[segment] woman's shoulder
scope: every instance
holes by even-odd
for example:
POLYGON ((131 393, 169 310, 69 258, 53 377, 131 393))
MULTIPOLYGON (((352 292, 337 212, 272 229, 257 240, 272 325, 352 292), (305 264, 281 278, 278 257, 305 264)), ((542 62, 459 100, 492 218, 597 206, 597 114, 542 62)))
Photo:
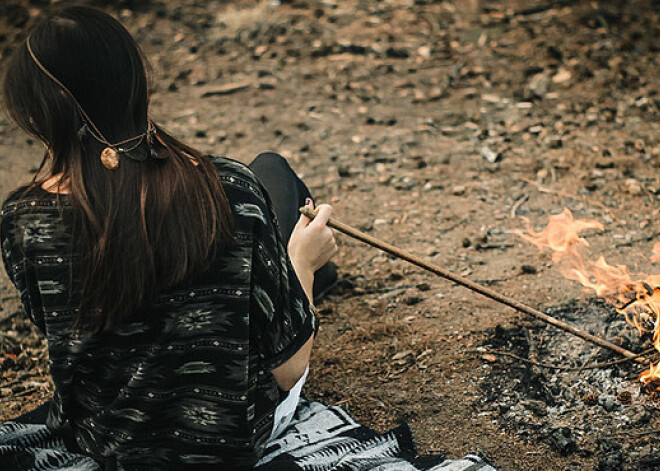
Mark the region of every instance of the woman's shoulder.
POLYGON ((254 174, 249 167, 249 166, 237 160, 232 159, 225 156, 209 156, 210 160, 215 166, 221 176, 225 175, 228 176, 241 177, 248 180, 255 180, 256 178, 254 174))
POLYGON ((22 233, 25 227, 38 225, 42 231, 47 227, 60 224, 63 220, 63 208, 67 206, 69 202, 42 189, 37 185, 26 185, 18 188, 9 193, 2 205, 2 210, 0 214, 0 231, 3 241, 10 236, 22 233))
POLYGON ((57 196, 41 189, 39 185, 25 185, 15 189, 9 193, 2 204, 2 215, 3 217, 21 210, 30 209, 43 209, 52 208, 56 209, 58 205, 65 204, 58 200, 57 196))
POLYGON ((256 199, 265 205, 266 203, 265 192, 263 187, 254 173, 246 164, 223 156, 209 156, 215 166, 226 193, 230 200, 241 199, 256 199))

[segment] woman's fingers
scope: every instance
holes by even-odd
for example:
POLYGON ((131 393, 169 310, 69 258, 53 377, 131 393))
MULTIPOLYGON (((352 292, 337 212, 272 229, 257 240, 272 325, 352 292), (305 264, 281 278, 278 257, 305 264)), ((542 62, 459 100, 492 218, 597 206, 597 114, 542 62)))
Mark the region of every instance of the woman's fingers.
MULTIPOLYGON (((332 229, 326 225, 332 212, 332 207, 328 205, 319 205, 317 214, 310 223, 310 219, 302 215, 295 227, 290 239, 288 249, 290 258, 300 266, 308 267, 313 272, 319 269, 332 258, 337 251, 337 246, 332 229)), ((315 208, 311 200, 307 202, 306 207, 315 208)))
POLYGON ((316 216, 312 222, 310 223, 317 227, 320 226, 325 226, 330 218, 332 211, 332 206, 326 204, 322 204, 318 206, 318 211, 316 216))
MULTIPOLYGON (((294 231, 297 229, 303 228, 309 225, 310 221, 311 221, 308 217, 303 214, 301 214, 297 223, 295 227, 294 226, 294 231)), ((305 201, 305 207, 312 209, 314 209, 314 203, 312 199, 312 198, 307 197, 305 201)))

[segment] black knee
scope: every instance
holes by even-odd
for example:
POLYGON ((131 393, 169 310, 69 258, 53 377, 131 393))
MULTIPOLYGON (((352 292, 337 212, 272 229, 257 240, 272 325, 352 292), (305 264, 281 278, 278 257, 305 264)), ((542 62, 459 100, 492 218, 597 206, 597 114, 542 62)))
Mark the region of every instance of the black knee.
POLYGON ((279 154, 272 152, 265 152, 259 154, 248 166, 253 170, 258 169, 263 171, 264 169, 270 172, 293 171, 286 159, 279 154))

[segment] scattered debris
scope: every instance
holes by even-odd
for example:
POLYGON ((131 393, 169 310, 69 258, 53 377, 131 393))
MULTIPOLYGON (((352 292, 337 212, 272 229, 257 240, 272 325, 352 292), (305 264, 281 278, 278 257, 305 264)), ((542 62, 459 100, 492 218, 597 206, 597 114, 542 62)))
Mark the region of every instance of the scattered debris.
POLYGON ((204 98, 215 96, 229 95, 232 94, 249 89, 252 85, 248 82, 241 82, 239 83, 233 83, 215 87, 209 87, 202 91, 201 97, 204 98))
MULTIPOLYGON (((546 370, 531 364, 499 357, 481 383, 485 396, 478 401, 479 409, 495 411, 504 427, 526 438, 534 437, 546 442, 563 455, 578 453, 596 455, 607 452, 601 440, 606 438, 612 443, 617 443, 623 463, 632 464, 636 462, 632 454, 637 451, 638 445, 613 436, 617 433, 628 432, 634 433, 641 426, 660 423, 660 405, 641 388, 635 377, 635 372, 639 373, 641 366, 634 363, 624 363, 606 368, 563 371, 546 370)), ((500 350, 509 351, 523 358, 541 359, 546 363, 565 366, 576 366, 612 359, 611 355, 573 337, 536 322, 530 322, 522 326, 509 328, 497 327, 489 332, 485 345, 500 350)), ((572 303, 546 310, 548 314, 570 322, 579 328, 600 333, 635 351, 641 351, 651 346, 652 339, 648 336, 641 337, 612 307, 600 300, 591 300, 584 304, 572 303)))

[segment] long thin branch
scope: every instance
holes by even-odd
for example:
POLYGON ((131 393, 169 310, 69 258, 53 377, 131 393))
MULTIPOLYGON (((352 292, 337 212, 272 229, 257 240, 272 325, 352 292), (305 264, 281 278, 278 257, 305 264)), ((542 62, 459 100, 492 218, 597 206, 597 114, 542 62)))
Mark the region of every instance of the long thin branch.
MULTIPOLYGON (((449 271, 377 238, 371 236, 336 220, 329 219, 327 225, 349 236, 406 261, 500 303, 508 306, 520 312, 527 314, 570 333, 592 343, 615 352, 638 363, 646 365, 646 362, 634 353, 610 342, 605 339, 595 336, 518 301, 449 271)), ((316 216, 317 212, 305 207, 300 208, 301 213, 312 219, 316 216)))
POLYGON ((579 371, 591 369, 604 369, 634 360, 656 352, 655 348, 651 348, 633 356, 608 362, 586 365, 575 367, 570 367, 540 362, 524 358, 509 352, 498 350, 487 349, 483 351, 473 350, 468 351, 465 353, 476 353, 480 354, 487 353, 509 357, 524 363, 547 369, 552 369, 562 371, 579 371))

